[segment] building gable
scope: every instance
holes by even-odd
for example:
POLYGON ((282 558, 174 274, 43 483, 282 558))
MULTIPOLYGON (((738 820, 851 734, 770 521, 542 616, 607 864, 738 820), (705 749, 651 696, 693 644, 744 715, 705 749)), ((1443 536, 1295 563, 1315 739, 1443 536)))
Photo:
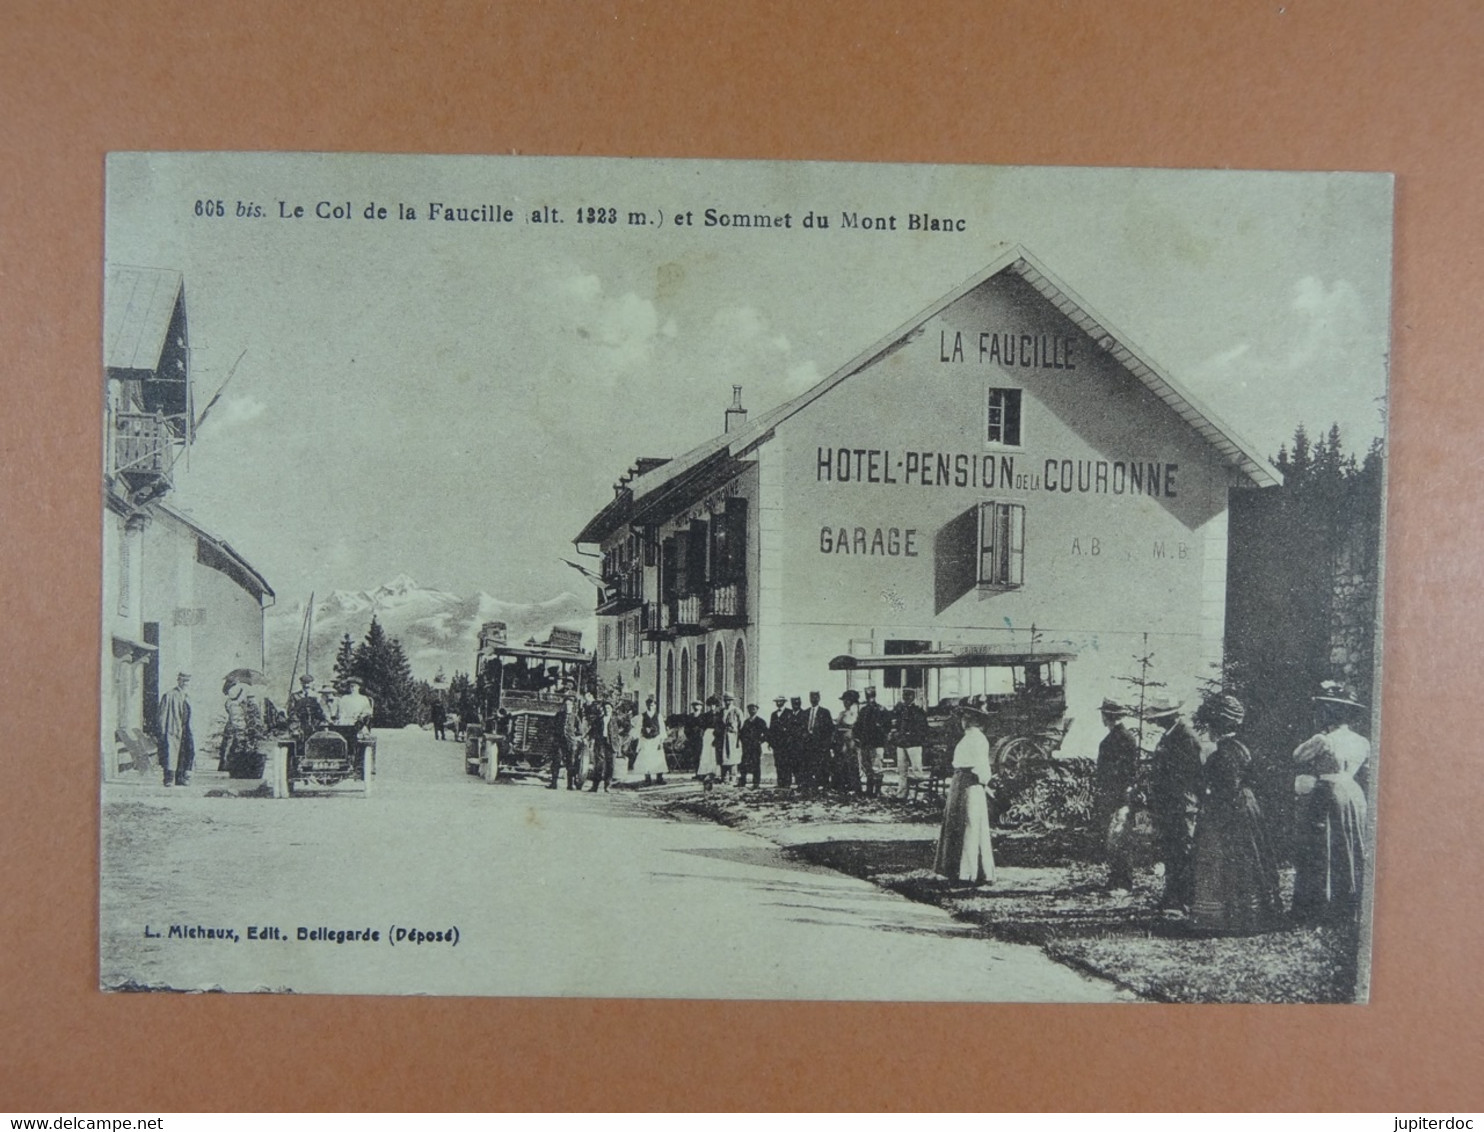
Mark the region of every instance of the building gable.
MULTIPOLYGON (((1021 280, 1081 333, 1096 349, 1110 357, 1130 377, 1163 403, 1250 487, 1277 486, 1282 477, 1253 445, 1243 439, 1090 307, 1023 248, 1015 246, 974 277, 799 396, 764 413, 739 431, 721 434, 673 460, 632 480, 618 499, 591 521, 577 541, 599 541, 624 518, 630 507, 656 491, 673 489, 673 481, 724 455, 742 456, 766 442, 778 427, 858 375, 878 365, 927 334, 929 324, 997 277, 1021 280)), ((1040 360, 1038 342, 1032 346, 1034 359, 1040 360)), ((1053 366, 1059 355, 1051 354, 1053 366)))

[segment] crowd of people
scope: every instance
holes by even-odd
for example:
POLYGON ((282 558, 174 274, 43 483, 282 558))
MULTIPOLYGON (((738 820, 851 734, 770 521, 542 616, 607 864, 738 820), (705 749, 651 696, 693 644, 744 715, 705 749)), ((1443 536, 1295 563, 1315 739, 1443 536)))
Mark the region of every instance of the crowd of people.
POLYGON ((672 748, 683 752, 684 765, 693 767, 706 790, 716 783, 735 781, 738 787, 760 787, 763 747, 772 751, 778 789, 831 790, 874 797, 884 794, 886 753, 896 751, 898 794, 905 797, 915 778, 923 775, 922 751, 928 735, 927 716, 911 689, 903 690, 901 702, 889 709, 878 701, 875 687, 866 687, 863 698, 854 689, 843 692, 838 716, 822 705, 820 692, 810 692, 807 707, 800 697, 776 696, 772 713, 764 720, 756 704, 748 704, 744 716, 730 694, 691 703, 689 714, 671 717, 672 748))
POLYGON ((800 697, 776 697, 772 713, 765 719, 754 702, 741 708, 730 692, 691 702, 689 711, 662 718, 651 695, 639 711, 629 701, 600 699, 592 692, 565 691, 555 722, 556 744, 547 787, 555 789, 565 774, 567 789, 607 790, 611 785, 619 759, 625 760, 627 776, 648 785, 664 785, 666 774, 688 773, 708 791, 720 783, 754 789, 762 786, 764 751, 772 753, 778 790, 833 790, 876 797, 884 793, 886 753, 895 750, 899 797, 924 775, 922 752, 928 736, 928 717, 909 688, 894 709, 879 703, 874 686, 844 692, 838 716, 822 705, 819 691, 810 693, 807 707, 800 697))
MULTIPOLYGON (((1161 733, 1147 762, 1126 722, 1137 714, 1115 700, 1104 700, 1102 714, 1107 733, 1098 751, 1094 829, 1105 836, 1110 888, 1130 889, 1143 841, 1163 869, 1162 911, 1202 932, 1240 934, 1269 930, 1285 922, 1270 820, 1262 810, 1253 756, 1240 737, 1246 717, 1245 707, 1229 694, 1212 705, 1206 730, 1213 746, 1203 744, 1177 703, 1164 697, 1146 705, 1141 717, 1161 733)), ((1370 744, 1349 727, 1364 711, 1351 690, 1327 681, 1313 699, 1317 732, 1292 752, 1295 828, 1291 844, 1295 881, 1289 917, 1300 922, 1353 922, 1358 918, 1365 877, 1365 793, 1361 778, 1370 760, 1370 744)))

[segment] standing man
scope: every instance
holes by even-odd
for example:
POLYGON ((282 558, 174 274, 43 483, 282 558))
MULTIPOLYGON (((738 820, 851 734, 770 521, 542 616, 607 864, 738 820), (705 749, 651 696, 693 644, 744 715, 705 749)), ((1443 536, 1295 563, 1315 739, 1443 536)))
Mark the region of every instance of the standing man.
POLYGON ((550 776, 547 789, 557 790, 558 779, 563 768, 567 769, 569 790, 573 780, 572 773, 577 747, 581 740, 581 720, 576 704, 576 698, 571 692, 567 692, 554 720, 555 738, 551 759, 550 776))
POLYGON ((163 786, 188 785, 194 761, 194 742, 191 727, 191 709, 187 689, 190 679, 190 673, 178 672, 176 686, 162 695, 158 707, 159 752, 163 773, 163 786))
POLYGON ((1161 695, 1145 713, 1150 722, 1164 730, 1153 754, 1151 772, 1151 805, 1165 870, 1165 887, 1160 909, 1175 915, 1187 915, 1193 895, 1193 852, 1196 825, 1203 785, 1200 741, 1180 713, 1181 704, 1161 695))
POLYGON ((442 740, 446 738, 445 730, 447 717, 446 709, 441 699, 436 696, 432 700, 430 707, 430 716, 434 732, 435 739, 442 740))
POLYGON ((1111 889, 1132 889, 1132 863, 1123 848, 1115 850, 1108 845, 1109 827, 1115 813, 1128 802, 1135 783, 1140 756, 1137 740, 1123 723, 1127 710, 1111 698, 1105 698, 1100 708, 1103 724, 1108 732, 1099 745, 1095 775, 1096 798, 1093 815, 1093 833, 1105 850, 1109 870, 1107 886, 1111 889))
POLYGON ((915 689, 907 688, 902 691, 900 701, 893 710, 892 723, 892 732, 897 750, 897 761, 900 778, 897 797, 903 799, 908 797, 914 772, 920 777, 923 770, 923 751, 928 735, 928 724, 926 712, 915 700, 915 689))
POLYGON ((593 762, 591 791, 597 793, 600 787, 605 792, 609 791, 614 772, 616 755, 627 735, 629 725, 615 712, 611 701, 604 700, 598 705, 600 714, 589 736, 593 762))
POLYGON ((855 728, 855 736, 858 754, 860 775, 867 797, 879 796, 884 772, 884 754, 893 719, 887 709, 877 701, 877 688, 869 685, 865 690, 865 703, 861 706, 855 728))
POLYGON ((820 693, 812 690, 809 695, 810 704, 803 714, 802 738, 803 760, 801 784, 807 786, 821 786, 826 784, 830 751, 833 738, 834 722, 829 711, 820 705, 820 693))
POLYGON ((740 761, 740 748, 739 744, 740 732, 744 717, 731 694, 724 694, 720 714, 721 726, 718 732, 718 760, 721 765, 721 776, 723 781, 728 780, 732 770, 740 761))
POLYGON ((749 772, 752 776, 754 787, 761 787, 761 772, 762 746, 769 736, 768 726, 758 714, 758 704, 747 704, 747 716, 739 728, 738 738, 741 749, 738 786, 745 786, 749 772))
POLYGON ((791 746, 792 734, 792 724, 786 698, 780 695, 774 699, 775 709, 767 722, 768 741, 773 751, 776 775, 776 787, 786 788, 792 785, 794 770, 791 746))

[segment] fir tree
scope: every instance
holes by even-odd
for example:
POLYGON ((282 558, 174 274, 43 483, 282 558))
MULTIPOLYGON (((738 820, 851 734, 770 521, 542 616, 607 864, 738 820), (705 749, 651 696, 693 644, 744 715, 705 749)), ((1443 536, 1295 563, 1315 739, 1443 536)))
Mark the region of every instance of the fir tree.
POLYGON ((337 694, 344 694, 348 692, 351 681, 358 678, 355 668, 355 645, 350 635, 346 632, 339 644, 333 667, 333 685, 337 694))

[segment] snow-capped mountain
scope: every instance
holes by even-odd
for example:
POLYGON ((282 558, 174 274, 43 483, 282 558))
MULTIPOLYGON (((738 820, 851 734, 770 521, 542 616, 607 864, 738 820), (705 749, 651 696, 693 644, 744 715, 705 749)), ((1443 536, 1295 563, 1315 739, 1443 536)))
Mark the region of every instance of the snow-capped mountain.
MULTIPOLYGON (((593 650, 597 633, 593 596, 565 592, 543 602, 527 604, 507 602, 480 591, 468 597, 423 587, 404 573, 369 591, 338 590, 316 596, 309 670, 317 679, 331 676, 335 652, 346 633, 359 644, 375 616, 388 636, 399 639, 417 677, 430 680, 440 669, 447 675, 472 671, 479 627, 486 621, 505 621, 510 640, 544 639, 554 625, 582 631, 584 649, 593 650)), ((269 687, 282 693, 289 685, 296 647, 304 622, 306 601, 283 602, 269 609, 266 619, 269 687)), ((305 671, 302 658, 297 671, 305 671)))

